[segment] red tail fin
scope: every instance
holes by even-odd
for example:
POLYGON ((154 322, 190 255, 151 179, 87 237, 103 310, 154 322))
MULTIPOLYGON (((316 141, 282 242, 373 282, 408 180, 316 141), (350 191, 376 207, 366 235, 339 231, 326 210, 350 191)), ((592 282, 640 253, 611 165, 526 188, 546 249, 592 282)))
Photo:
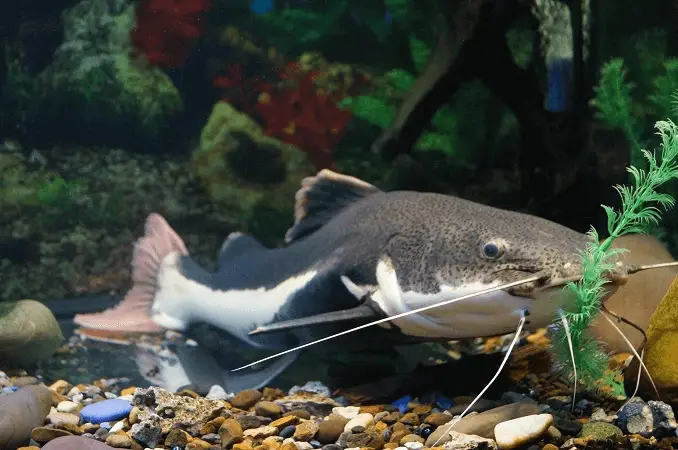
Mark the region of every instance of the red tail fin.
POLYGON ((85 328, 115 332, 154 333, 160 332, 164 329, 154 322, 149 315, 149 310, 153 304, 156 288, 156 279, 163 259, 171 253, 175 252, 186 256, 188 252, 183 241, 160 214, 153 213, 148 216, 145 225, 145 235, 136 242, 132 262, 132 287, 121 302, 114 307, 99 313, 76 315, 73 320, 78 325, 85 328))

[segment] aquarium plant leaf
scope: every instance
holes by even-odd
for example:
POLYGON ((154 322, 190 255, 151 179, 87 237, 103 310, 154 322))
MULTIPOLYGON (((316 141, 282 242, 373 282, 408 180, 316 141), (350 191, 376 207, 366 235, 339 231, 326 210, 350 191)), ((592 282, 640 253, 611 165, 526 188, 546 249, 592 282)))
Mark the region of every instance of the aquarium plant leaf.
POLYGON ((385 73, 384 76, 385 81, 389 83, 393 87, 400 91, 405 92, 409 91, 416 81, 416 77, 412 74, 402 69, 394 69, 385 73))
POLYGON ((389 125, 395 117, 396 111, 395 107, 389 105, 384 101, 378 98, 367 95, 356 97, 347 97, 340 102, 340 106, 349 110, 357 117, 371 124, 379 127, 383 129, 389 125))
POLYGON ((417 71, 420 72, 430 57, 432 52, 431 48, 423 41, 417 38, 414 34, 410 34, 409 38, 409 42, 411 58, 417 71))
POLYGON ((648 169, 642 169, 632 166, 627 169, 633 182, 631 186, 615 186, 622 202, 619 211, 603 204, 607 217, 608 238, 601 240, 597 231, 594 227, 589 232, 590 241, 581 252, 582 264, 582 277, 579 281, 567 283, 566 289, 570 289, 576 296, 576 311, 564 313, 570 324, 570 332, 575 352, 574 362, 570 361, 569 348, 566 343, 567 339, 562 325, 556 325, 556 336, 553 343, 553 349, 561 369, 572 377, 575 364, 582 381, 590 387, 604 377, 607 366, 607 357, 601 350, 600 343, 591 338, 586 332, 599 312, 604 295, 605 273, 615 269, 614 258, 624 250, 611 248, 614 239, 626 234, 641 232, 649 225, 657 224, 661 217, 661 211, 673 207, 675 202, 673 196, 656 191, 660 186, 678 177, 678 164, 674 161, 678 155, 678 127, 670 120, 657 122, 655 126, 662 139, 659 163, 653 152, 643 150, 641 154, 647 160, 648 169))
POLYGON ((384 0, 384 4, 395 22, 404 25, 408 24, 411 18, 412 0, 384 0))
POLYGON ((653 83, 654 92, 647 97, 652 106, 658 116, 662 117, 670 117, 674 118, 678 117, 675 110, 675 95, 678 90, 678 58, 671 58, 664 62, 662 72, 654 78, 653 83))
POLYGON ((596 117, 608 123, 612 127, 620 129, 624 132, 625 136, 631 145, 631 165, 637 165, 642 162, 636 153, 642 148, 642 143, 638 133, 640 126, 632 111, 632 92, 634 88, 634 84, 626 80, 627 72, 622 58, 615 58, 603 65, 598 86, 594 90, 595 94, 590 104, 597 109, 596 117))

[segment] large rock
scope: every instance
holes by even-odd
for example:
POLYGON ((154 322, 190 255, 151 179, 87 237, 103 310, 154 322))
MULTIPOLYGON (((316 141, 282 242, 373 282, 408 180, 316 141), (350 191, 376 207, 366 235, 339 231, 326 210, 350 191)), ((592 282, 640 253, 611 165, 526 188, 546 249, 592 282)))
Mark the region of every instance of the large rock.
MULTIPOLYGON (((644 271, 631 275, 625 285, 619 287, 609 298, 605 303, 608 308, 645 330, 649 327, 651 317, 664 297, 673 280, 678 273, 678 267, 666 267, 644 271)), ((630 265, 638 265, 674 262, 675 260, 661 242, 653 236, 644 234, 622 236, 614 241, 613 248, 626 248, 628 251, 620 256, 621 260, 630 265)), ((606 346, 608 350, 617 353, 631 353, 628 345, 611 325, 602 317, 597 317, 592 327, 592 331, 606 346)), ((641 346, 643 337, 638 331, 629 325, 622 323, 617 324, 637 350, 641 346)))
POLYGON ((264 239, 281 238, 293 221, 294 197, 302 178, 314 174, 315 170, 306 154, 292 145, 286 144, 265 135, 257 123, 225 102, 217 102, 207 123, 201 133, 200 142, 193 155, 194 171, 219 211, 228 216, 239 218, 237 226, 264 239))
POLYGON ((28 445, 31 436, 31 432, 34 428, 42 426, 53 403, 53 392, 44 386, 34 385, 25 387, 14 393, 0 397, 0 449, 13 450, 28 445))
POLYGON ((31 365, 47 358, 51 357, 64 340, 59 324, 51 311, 43 304, 34 300, 22 300, 17 302, 0 302, 0 361, 7 365, 23 367, 31 365))

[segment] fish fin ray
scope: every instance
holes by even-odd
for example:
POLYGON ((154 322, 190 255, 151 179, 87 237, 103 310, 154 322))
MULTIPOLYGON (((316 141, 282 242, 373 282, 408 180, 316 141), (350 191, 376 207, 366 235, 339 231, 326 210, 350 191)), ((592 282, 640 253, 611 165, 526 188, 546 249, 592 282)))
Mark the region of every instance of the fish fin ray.
POLYGON ((289 243, 309 235, 326 224, 342 210, 348 206, 372 194, 382 191, 371 184, 357 178, 337 173, 330 170, 324 169, 314 176, 303 179, 301 185, 295 196, 295 223, 286 233, 284 242, 289 243))
POLYGON ((76 324, 84 328, 121 332, 155 333, 163 331, 163 328, 152 320, 149 313, 155 298, 157 278, 163 259, 172 253, 178 253, 182 255, 188 255, 188 251, 183 241, 162 216, 153 212, 146 218, 144 235, 135 243, 132 261, 132 287, 119 304, 102 312, 87 314, 76 314, 73 320, 76 324))

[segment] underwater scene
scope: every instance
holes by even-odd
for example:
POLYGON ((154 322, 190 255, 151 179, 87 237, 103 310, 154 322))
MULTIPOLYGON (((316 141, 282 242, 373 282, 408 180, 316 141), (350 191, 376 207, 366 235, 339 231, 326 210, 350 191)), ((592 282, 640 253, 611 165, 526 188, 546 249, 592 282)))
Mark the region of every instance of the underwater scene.
POLYGON ((25 0, 0 4, 0 450, 154 450, 465 450, 678 449, 678 92, 678 2, 671 0, 25 0))

